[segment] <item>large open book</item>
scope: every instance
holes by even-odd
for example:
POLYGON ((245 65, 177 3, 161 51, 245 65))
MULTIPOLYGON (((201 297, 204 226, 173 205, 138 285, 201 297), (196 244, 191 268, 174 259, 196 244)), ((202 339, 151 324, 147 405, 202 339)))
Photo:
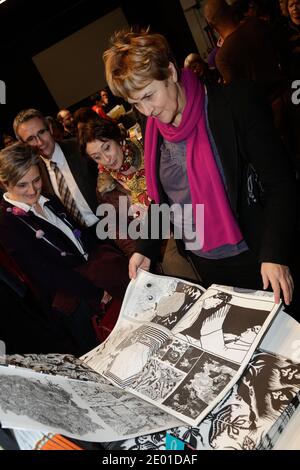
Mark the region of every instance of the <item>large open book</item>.
POLYGON ((263 292, 242 292, 234 288, 214 285, 206 291, 197 285, 173 278, 154 275, 141 271, 128 287, 117 325, 106 341, 79 360, 66 355, 30 356, 7 358, 7 365, 15 365, 19 367, 0 367, 0 419, 3 427, 57 432, 83 440, 98 441, 112 441, 151 433, 188 424, 194 426, 203 422, 234 389, 236 382, 240 379, 261 339, 281 306, 274 304, 273 294, 263 292), (28 367, 34 370, 27 370, 19 366, 28 367))
POLYGON ((133 281, 127 290, 118 322, 112 333, 106 341, 83 357, 84 362, 105 377, 112 383, 147 401, 186 423, 192 425, 198 424, 225 395, 241 375, 258 344, 280 307, 274 303, 273 294, 258 291, 245 293, 231 287, 213 285, 207 290, 196 285, 174 278, 150 274, 140 270, 137 278, 133 281))

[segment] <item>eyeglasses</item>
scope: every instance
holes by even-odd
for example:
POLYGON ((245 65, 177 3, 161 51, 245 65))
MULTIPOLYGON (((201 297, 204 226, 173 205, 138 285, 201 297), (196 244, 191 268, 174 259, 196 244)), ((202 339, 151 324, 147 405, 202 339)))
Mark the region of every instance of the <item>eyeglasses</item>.
POLYGON ((36 143, 37 143, 38 140, 42 140, 44 138, 45 134, 49 132, 49 128, 42 128, 44 129, 40 129, 36 134, 37 135, 32 135, 28 137, 25 141, 25 142, 29 144, 36 143))

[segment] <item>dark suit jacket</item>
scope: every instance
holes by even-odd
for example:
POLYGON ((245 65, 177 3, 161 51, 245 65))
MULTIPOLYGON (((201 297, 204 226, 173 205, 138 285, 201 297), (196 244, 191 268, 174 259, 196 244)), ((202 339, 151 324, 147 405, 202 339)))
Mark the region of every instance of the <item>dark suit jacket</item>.
MULTIPOLYGON (((253 261, 270 262, 289 265, 293 254, 295 232, 297 219, 295 187, 294 176, 290 168, 288 158, 273 125, 271 111, 267 103, 254 84, 247 82, 237 82, 227 86, 207 85, 208 95, 208 114, 209 124, 219 153, 225 176, 230 203, 240 225, 244 237, 253 255, 253 261), (264 200, 262 204, 255 204, 249 205, 247 201, 247 171, 248 161, 252 164, 256 171, 264 188, 264 200)), ((158 254, 160 240, 139 240, 137 251, 152 259, 158 254)), ((157 179, 159 183, 161 202, 167 202, 167 198, 159 179, 159 171, 160 147, 162 139, 159 139, 157 149, 157 179)))
MULTIPOLYGON (((76 139, 70 139, 63 141, 58 144, 61 148, 68 163, 71 172, 84 198, 91 209, 95 213, 97 208, 96 191, 98 172, 97 165, 90 159, 86 156, 81 155, 79 146, 76 139)), ((41 160, 40 166, 43 183, 43 192, 48 195, 55 195, 46 166, 42 159, 41 160)))
POLYGON ((218 70, 227 84, 234 80, 245 79, 252 80, 260 84, 267 92, 271 91, 276 82, 281 78, 278 65, 278 59, 271 41, 271 35, 267 23, 257 18, 248 18, 245 22, 241 23, 238 28, 225 39, 223 44, 216 54, 216 65, 218 70))
MULTIPOLYGON (((85 259, 66 235, 54 226, 46 221, 37 217, 31 212, 25 215, 15 215, 11 212, 12 206, 3 200, 0 205, 0 243, 6 251, 17 263, 30 279, 40 296, 47 302, 51 304, 57 292, 61 290, 72 296, 99 297, 99 289, 81 275, 75 269, 85 264, 85 259), (36 237, 35 230, 42 230, 46 239, 58 248, 58 250, 44 240, 36 237), (63 252, 72 254, 62 257, 63 252)), ((52 211, 57 214, 65 213, 64 208, 58 200, 54 199, 50 201, 52 211)), ((93 241, 87 239, 89 233, 84 233, 83 245, 88 252, 93 246, 93 241)), ((73 222, 66 216, 71 224, 73 222)))

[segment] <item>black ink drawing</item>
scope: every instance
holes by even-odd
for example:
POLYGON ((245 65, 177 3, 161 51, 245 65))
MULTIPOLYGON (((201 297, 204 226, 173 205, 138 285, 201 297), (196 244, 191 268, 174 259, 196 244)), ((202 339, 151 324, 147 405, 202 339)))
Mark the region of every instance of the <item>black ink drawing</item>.
POLYGON ((170 406, 180 413, 191 418, 196 418, 218 395, 230 381, 236 372, 237 366, 232 366, 232 364, 223 360, 219 360, 207 353, 203 353, 177 389, 162 403, 167 406, 170 406))
MULTIPOLYGON (((262 449, 271 449, 274 445, 278 436, 299 405, 300 397, 300 364, 296 364, 282 357, 259 350, 253 356, 244 374, 225 397, 207 416, 197 427, 182 426, 168 431, 183 440, 197 450, 222 449, 253 450, 262 449)), ((128 440, 112 444, 110 448, 128 449, 133 448, 144 449, 144 443, 148 449, 165 449, 165 433, 156 433, 147 436, 143 436, 143 440, 128 439, 128 440)), ((193 406, 192 399, 188 405, 193 406)))
POLYGON ((185 353, 189 346, 186 342, 178 340, 178 339, 171 338, 167 340, 167 341, 157 352, 155 356, 157 358, 172 365, 175 365, 185 353))
POLYGON ((89 406, 97 415, 100 418, 114 430, 116 434, 123 435, 128 435, 137 433, 142 428, 149 431, 156 427, 161 427, 165 424, 166 416, 154 406, 145 402, 141 402, 138 398, 133 395, 129 395, 121 389, 118 389, 109 383, 101 384, 101 390, 97 384, 93 386, 87 383, 82 386, 77 382, 72 385, 73 390, 83 399, 87 402, 89 406))
POLYGON ((198 346, 204 350, 239 363, 241 363, 257 336, 263 324, 270 312, 265 310, 259 310, 251 309, 231 304, 232 295, 223 292, 219 292, 211 297, 206 298, 203 303, 202 308, 194 322, 186 329, 183 323, 179 323, 176 332, 184 336, 186 340, 198 346))
POLYGON ((176 364, 176 367, 181 370, 187 373, 193 368, 195 364, 203 353, 203 351, 202 351, 197 348, 191 346, 190 345, 184 354, 176 364))
POLYGON ((152 326, 145 325, 140 327, 134 331, 135 332, 119 344, 116 354, 111 360, 103 374, 107 378, 111 379, 121 387, 131 386, 141 372, 146 363, 168 338, 168 335, 162 331, 152 326))
POLYGON ((24 415, 25 410, 28 417, 36 421, 45 425, 45 429, 55 427, 60 430, 70 433, 81 435, 101 429, 99 424, 94 423, 90 417, 87 409, 82 408, 73 401, 72 395, 58 385, 48 382, 44 377, 44 382, 41 380, 35 380, 23 377, 11 375, 0 375, 0 404, 1 408, 5 413, 9 412, 18 415, 24 415))
POLYGON ((183 373, 171 367, 167 364, 157 361, 153 359, 146 364, 142 372, 136 381, 132 385, 132 389, 148 397, 152 400, 159 402, 165 398, 184 377, 183 373))
POLYGON ((174 291, 163 297, 159 301, 155 309, 155 315, 151 321, 167 328, 171 331, 194 304, 197 299, 201 296, 201 290, 194 286, 191 286, 182 282, 178 282, 174 291))
POLYGON ((18 354, 10 355, 6 355, 5 360, 5 365, 13 365, 17 367, 21 367, 44 373, 50 375, 59 375, 73 379, 80 380, 85 380, 98 382, 101 381, 101 376, 88 366, 81 361, 81 360, 70 354, 54 354, 26 354, 22 355, 18 354))

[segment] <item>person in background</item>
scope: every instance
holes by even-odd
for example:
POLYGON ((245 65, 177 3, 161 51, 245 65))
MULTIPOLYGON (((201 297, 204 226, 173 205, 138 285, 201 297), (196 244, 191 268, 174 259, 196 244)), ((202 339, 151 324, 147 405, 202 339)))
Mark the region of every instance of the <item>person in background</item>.
POLYGON ((289 14, 288 13, 287 3, 286 0, 278 0, 278 2, 282 16, 286 18, 288 18, 289 14))
POLYGON ((27 109, 19 113, 14 120, 13 125, 16 137, 23 142, 37 148, 40 154, 41 162, 41 168, 44 190, 46 194, 57 196, 70 214, 82 228, 93 226, 99 221, 95 214, 97 206, 96 194, 97 168, 89 159, 82 158, 77 140, 73 139, 68 139, 59 143, 55 142, 52 132, 48 122, 40 111, 33 109, 27 109))
POLYGON ((98 114, 99 117, 104 119, 111 120, 107 115, 105 111, 102 103, 102 99, 98 92, 96 94, 91 96, 90 99, 92 103, 92 107, 91 108, 94 112, 98 114))
POLYGON ((195 53, 190 53, 185 59, 184 63, 184 67, 190 68, 198 77, 200 79, 205 83, 207 81, 213 81, 217 82, 218 80, 218 73, 214 70, 210 69, 207 63, 203 60, 199 54, 195 53))
POLYGON ((53 137, 56 142, 61 142, 63 139, 64 141, 64 136, 65 134, 63 125, 56 119, 51 116, 46 116, 46 119, 48 123, 49 127, 49 129, 51 129, 53 137))
POLYGON ((58 112, 57 116, 57 120, 63 125, 64 131, 64 139, 71 138, 73 138, 77 136, 76 132, 76 128, 74 124, 74 120, 71 112, 67 109, 62 109, 58 112))
POLYGON ((17 141, 10 135, 8 134, 3 134, 2 139, 3 146, 4 148, 11 145, 17 141))
MULTIPOLYGON (((126 219, 129 212, 128 222, 137 216, 142 217, 150 203, 146 188, 146 183, 144 165, 144 153, 143 148, 136 138, 123 138, 119 127, 112 122, 102 119, 96 119, 81 125, 79 132, 79 137, 82 153, 87 154, 98 164, 99 174, 97 185, 98 200, 102 203, 111 203, 119 212, 120 206, 120 195, 128 199, 128 205, 121 206, 126 208, 126 219)), ((197 279, 193 270, 186 261, 178 252, 175 242, 171 238, 164 249, 162 268, 165 273, 171 275, 177 275, 192 280, 197 279)), ((136 249, 136 241, 129 239, 115 239, 117 244, 129 258, 136 249)))
MULTIPOLYGON (((92 328, 90 315, 100 313, 101 301, 106 293, 118 301, 122 301, 128 284, 127 263, 125 256, 109 243, 100 243, 88 232, 81 231, 72 218, 67 215, 64 207, 56 197, 45 198, 42 194, 42 182, 39 167, 40 161, 38 149, 19 142, 0 151, 0 182, 5 191, 0 207, 0 244, 13 259, 30 280, 43 304, 67 316, 75 315, 73 327, 77 327, 77 340, 86 333, 84 326, 92 328), (90 308, 81 319, 76 319, 75 310, 83 299, 90 308)), ((96 347, 96 341, 88 347, 96 347)))
POLYGON ((196 75, 200 78, 204 75, 208 66, 204 60, 203 60, 199 54, 195 53, 190 53, 185 59, 184 63, 184 67, 190 68, 196 75))
POLYGON ((293 80, 299 79, 300 63, 300 0, 286 0, 285 4, 287 8, 289 21, 287 26, 286 33, 286 53, 288 57, 288 77, 293 80))
POLYGON ((236 17, 232 8, 227 4, 225 0, 206 0, 204 4, 203 11, 206 19, 210 26, 222 37, 223 41, 222 47, 218 51, 216 55, 216 66, 223 79, 224 83, 228 84, 234 80, 252 80, 258 83, 265 91, 268 96, 273 94, 281 79, 281 75, 275 50, 272 42, 267 24, 256 17, 249 16, 245 21, 239 22, 236 17))
POLYGON ((102 89, 98 91, 101 99, 100 103, 105 113, 109 112, 115 105, 117 103, 113 103, 111 99, 110 101, 109 95, 107 90, 103 89, 102 89))
POLYGON ((130 205, 143 208, 147 207, 150 201, 146 192, 146 183, 144 173, 144 169, 143 148, 136 139, 123 139, 118 125, 106 120, 102 119, 100 120, 90 121, 80 127, 79 135, 79 139, 82 151, 88 155, 97 163, 99 171, 100 179, 98 177, 98 190, 101 194, 101 188, 103 185, 101 179, 102 174, 109 175, 118 183, 123 187, 130 200, 130 205))
MULTIPOLYGON (((107 82, 113 93, 126 99, 147 117, 145 137, 145 163, 147 191, 154 204, 187 204, 193 208, 188 221, 173 217, 173 223, 179 227, 185 226, 181 237, 187 256, 191 259, 199 274, 205 287, 215 283, 255 289, 272 288, 277 304, 282 296, 286 304, 291 304, 294 288, 294 282, 290 267, 295 251, 294 243, 296 218, 295 197, 295 182, 282 145, 273 126, 270 110, 264 98, 252 83, 238 83, 224 87, 208 84, 205 89, 194 73, 187 69, 178 70, 169 45, 164 36, 146 31, 134 32, 130 30, 124 30, 115 33, 111 40, 111 47, 103 54, 107 82), (194 233, 199 234, 197 246, 191 246, 185 235, 185 227, 194 227, 194 233), (204 224, 198 219, 197 210, 200 204, 204 211, 204 224)), ((139 240, 137 252, 130 258, 129 275, 134 278, 139 267, 149 270, 151 260, 155 257, 161 241, 152 239, 148 232, 148 237, 139 240)), ((153 223, 149 209, 149 224, 153 223)))
POLYGON ((77 132, 79 132, 82 125, 90 121, 101 121, 101 117, 93 110, 89 107, 81 107, 75 111, 73 116, 74 118, 74 122, 77 128, 77 132))

